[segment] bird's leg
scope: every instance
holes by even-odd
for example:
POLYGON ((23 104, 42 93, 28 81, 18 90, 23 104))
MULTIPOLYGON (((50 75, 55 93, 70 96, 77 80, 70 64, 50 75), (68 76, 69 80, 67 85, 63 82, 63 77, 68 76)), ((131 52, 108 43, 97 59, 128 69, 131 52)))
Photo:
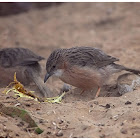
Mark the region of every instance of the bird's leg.
POLYGON ((98 89, 96 93, 95 98, 97 98, 99 96, 101 88, 98 86, 98 89))
POLYGON ((81 96, 83 94, 85 90, 82 90, 80 93, 81 96))

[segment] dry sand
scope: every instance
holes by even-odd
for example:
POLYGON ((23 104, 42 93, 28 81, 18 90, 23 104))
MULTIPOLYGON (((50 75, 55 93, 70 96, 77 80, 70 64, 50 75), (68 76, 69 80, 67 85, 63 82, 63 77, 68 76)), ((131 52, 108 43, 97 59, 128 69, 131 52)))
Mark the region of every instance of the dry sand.
MULTIPOLYGON (((140 69, 139 61, 140 59, 140 4, 138 3, 65 3, 45 9, 36 9, 15 15, 0 17, 0 48, 11 47, 23 47, 31 49, 34 52, 47 58, 51 52, 53 50, 57 48, 69 48, 75 46, 87 46, 96 47, 115 57, 119 58, 120 60, 119 64, 132 68, 140 69)), ((103 97, 106 93, 102 88, 101 97, 94 99, 95 91, 83 93, 81 96, 78 89, 73 89, 66 94, 61 104, 39 103, 33 100, 24 98, 17 100, 17 99, 12 92, 6 95, 1 93, 5 88, 0 88, 1 94, 0 102, 7 106, 17 106, 28 111, 32 118, 37 122, 38 126, 44 130, 43 134, 38 135, 34 133, 34 131, 27 129, 27 124, 18 118, 13 118, 4 114, 0 113, 0 137, 67 137, 65 138, 74 137, 119 137, 140 137, 140 88, 138 87, 135 91, 127 93, 120 97, 116 91, 116 87, 115 86, 107 91, 110 97, 103 97)), ((53 92, 53 97, 60 93, 59 92, 63 84, 59 79, 53 78, 46 83, 53 92)), ((33 84, 26 88, 29 90, 35 90, 37 94, 39 92, 33 84)), ((46 61, 42 61, 41 64, 43 69, 42 76, 43 79, 45 72, 45 65, 46 61)), ((112 77, 111 85, 116 84, 116 77, 112 77)))

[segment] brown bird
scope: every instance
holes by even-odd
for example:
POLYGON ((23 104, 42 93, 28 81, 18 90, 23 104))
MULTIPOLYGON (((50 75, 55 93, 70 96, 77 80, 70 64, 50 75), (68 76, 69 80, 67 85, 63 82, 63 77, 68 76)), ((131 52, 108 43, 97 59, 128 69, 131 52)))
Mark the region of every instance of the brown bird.
POLYGON ((29 85, 32 82, 34 82, 37 86, 41 92, 42 96, 49 96, 50 92, 48 88, 44 85, 43 78, 42 80, 40 76, 41 68, 39 63, 38 63, 39 61, 45 59, 42 57, 37 55, 28 49, 22 48, 5 48, 0 50, 0 86, 2 87, 7 85, 11 82, 13 81, 13 77, 15 72, 16 72, 18 81, 25 85, 29 85))
POLYGON ((47 73, 44 79, 45 83, 49 77, 53 75, 55 75, 61 79, 62 81, 66 83, 82 89, 82 92, 86 90, 90 90, 98 86, 98 90, 95 97, 98 97, 100 92, 101 87, 103 86, 112 74, 124 70, 131 72, 135 74, 140 74, 140 70, 130 69, 125 67, 121 65, 115 64, 115 61, 120 61, 117 58, 110 56, 106 54, 102 51, 96 48, 88 47, 72 47, 74 48, 66 49, 58 49, 52 52, 47 61, 46 65, 46 69, 47 73))

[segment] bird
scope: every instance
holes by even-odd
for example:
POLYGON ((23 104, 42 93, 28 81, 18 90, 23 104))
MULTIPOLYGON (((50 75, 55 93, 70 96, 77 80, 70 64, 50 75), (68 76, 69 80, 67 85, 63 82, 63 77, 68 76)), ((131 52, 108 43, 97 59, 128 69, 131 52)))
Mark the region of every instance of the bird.
POLYGON ((131 69, 121 65, 114 63, 117 61, 119 61, 119 59, 106 54, 106 53, 101 50, 97 48, 82 46, 80 47, 76 46, 78 47, 74 47, 66 49, 62 49, 60 48, 53 51, 48 58, 46 64, 46 70, 47 72, 44 79, 44 83, 48 80, 50 76, 54 75, 60 78, 63 82, 79 88, 82 89, 82 93, 87 90, 91 90, 97 87, 98 89, 95 95, 95 99, 99 96, 100 92, 102 86, 106 84, 107 80, 111 77, 112 74, 119 72, 123 70, 131 72, 135 74, 140 74, 140 70, 131 69))
POLYGON ((28 85, 33 82, 34 82, 39 89, 42 97, 50 96, 50 90, 44 84, 43 80, 40 76, 41 71, 41 67, 39 63, 39 61, 43 60, 45 58, 36 54, 30 50, 26 48, 22 48, 19 47, 15 48, 6 48, 0 49, 0 86, 3 87, 13 81, 13 77, 15 72, 16 72, 17 78, 24 86, 28 85))

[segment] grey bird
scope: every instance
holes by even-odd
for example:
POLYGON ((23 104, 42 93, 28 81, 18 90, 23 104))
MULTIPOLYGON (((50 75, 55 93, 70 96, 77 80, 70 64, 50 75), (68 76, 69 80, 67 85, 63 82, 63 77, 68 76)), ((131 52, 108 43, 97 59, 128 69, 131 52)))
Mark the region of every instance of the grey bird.
POLYGON ((32 82, 34 82, 40 90, 41 94, 43 97, 50 96, 50 91, 45 85, 43 81, 40 76, 41 68, 39 61, 40 61, 44 59, 43 57, 37 55, 28 49, 22 48, 5 48, 0 50, 0 86, 4 86, 8 84, 13 81, 13 77, 15 72, 16 72, 17 78, 23 85, 28 85, 32 82))
POLYGON ((96 87, 98 87, 98 89, 95 97, 98 97, 100 92, 101 87, 102 87, 113 73, 115 73, 119 72, 123 70, 131 72, 135 74, 140 74, 140 70, 131 69, 118 64, 114 63, 120 60, 116 58, 108 55, 99 49, 90 47, 72 47, 74 48, 66 49, 58 49, 53 51, 50 55, 47 61, 46 65, 46 69, 47 73, 44 79, 45 83, 49 77, 53 75, 55 75, 61 79, 64 82, 71 85, 79 88, 82 89, 82 93, 86 90, 90 90, 96 87))

